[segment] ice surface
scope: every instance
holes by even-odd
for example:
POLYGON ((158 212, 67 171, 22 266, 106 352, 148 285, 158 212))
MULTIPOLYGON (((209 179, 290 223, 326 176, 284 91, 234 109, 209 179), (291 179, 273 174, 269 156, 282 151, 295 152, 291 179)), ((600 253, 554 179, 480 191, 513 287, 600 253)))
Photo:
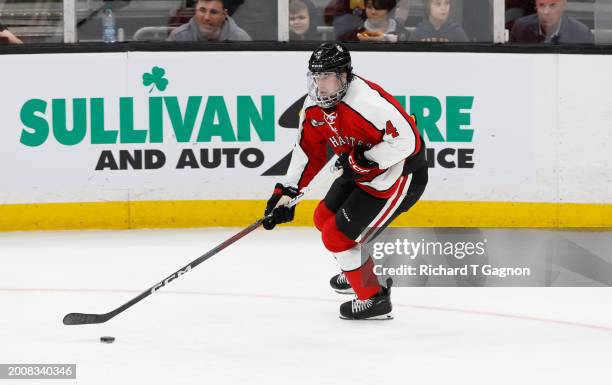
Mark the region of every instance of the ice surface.
MULTIPOLYGON (((335 384, 611 384, 612 376, 612 288, 393 288, 394 321, 349 322, 338 319, 338 305, 352 297, 335 294, 328 286, 328 279, 338 271, 334 259, 324 250, 315 229, 281 227, 270 232, 258 230, 107 323, 99 325, 64 326, 60 320, 68 312, 105 313, 115 308, 239 231, 235 229, 164 230, 0 233, 0 363, 77 363, 77 380, 52 381, 53 384, 335 384), (101 344, 98 339, 106 334, 117 338, 114 344, 101 344)), ((40 383, 32 380, 0 380, 0 384, 40 383)))

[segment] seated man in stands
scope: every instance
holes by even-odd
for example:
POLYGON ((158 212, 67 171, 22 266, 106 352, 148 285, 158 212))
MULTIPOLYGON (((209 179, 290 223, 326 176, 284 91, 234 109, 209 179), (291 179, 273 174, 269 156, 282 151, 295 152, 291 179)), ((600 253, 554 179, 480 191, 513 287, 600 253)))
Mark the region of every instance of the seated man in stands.
POLYGON ((594 40, 593 34, 587 26, 574 18, 565 15, 567 0, 536 0, 536 14, 523 17, 516 20, 511 30, 510 37, 510 42, 531 43, 550 43, 554 44, 567 43, 588 43, 592 44, 594 40))
POLYGON ((17 37, 13 34, 0 22, 0 44, 2 43, 15 44, 22 44, 23 42, 17 37))
POLYGON ((228 14, 227 8, 223 2, 227 0, 198 0, 196 4, 196 12, 189 22, 178 27, 171 33, 167 40, 170 41, 249 41, 253 39, 242 29, 238 26, 235 22, 228 14))

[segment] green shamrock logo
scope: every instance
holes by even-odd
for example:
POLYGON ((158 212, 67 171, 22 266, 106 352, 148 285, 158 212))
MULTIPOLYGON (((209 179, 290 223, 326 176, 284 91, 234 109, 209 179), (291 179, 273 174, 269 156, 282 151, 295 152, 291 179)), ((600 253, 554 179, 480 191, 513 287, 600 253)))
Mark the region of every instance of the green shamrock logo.
POLYGON ((143 73, 143 85, 148 86, 152 85, 149 91, 150 94, 156 87, 159 91, 163 91, 167 88, 169 81, 164 78, 165 74, 165 70, 162 68, 156 66, 152 68, 151 73, 143 73))

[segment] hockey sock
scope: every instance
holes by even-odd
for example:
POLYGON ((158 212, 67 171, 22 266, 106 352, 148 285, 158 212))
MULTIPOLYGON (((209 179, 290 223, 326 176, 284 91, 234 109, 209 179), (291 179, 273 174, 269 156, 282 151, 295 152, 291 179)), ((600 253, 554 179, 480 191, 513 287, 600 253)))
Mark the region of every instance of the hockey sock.
POLYGON ((344 273, 355 293, 360 300, 365 300, 377 294, 382 289, 378 281, 377 277, 373 271, 374 265, 372 258, 369 256, 365 263, 360 267, 351 271, 345 271, 344 273))

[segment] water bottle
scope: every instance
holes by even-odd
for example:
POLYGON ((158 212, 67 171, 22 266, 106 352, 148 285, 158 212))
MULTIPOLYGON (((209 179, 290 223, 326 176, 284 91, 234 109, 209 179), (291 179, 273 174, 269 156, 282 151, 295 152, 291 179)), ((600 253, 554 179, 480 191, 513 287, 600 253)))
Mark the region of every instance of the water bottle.
POLYGON ((103 41, 106 43, 113 43, 117 41, 117 33, 116 29, 115 20, 110 4, 107 4, 107 6, 103 16, 102 25, 103 23, 103 41))

